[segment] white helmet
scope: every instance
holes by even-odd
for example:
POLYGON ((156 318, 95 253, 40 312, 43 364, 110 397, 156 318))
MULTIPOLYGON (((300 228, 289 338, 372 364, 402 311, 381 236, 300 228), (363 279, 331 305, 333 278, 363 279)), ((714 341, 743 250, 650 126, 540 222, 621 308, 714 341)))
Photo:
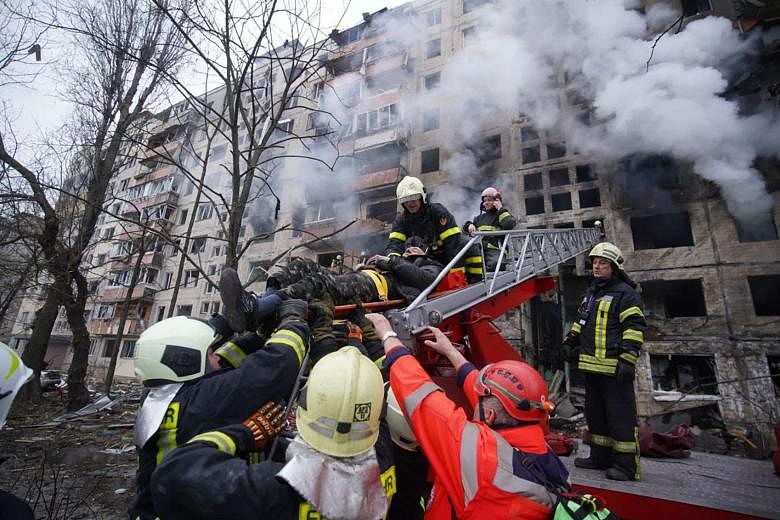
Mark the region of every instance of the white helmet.
POLYGON ((609 242, 602 242, 595 245, 589 254, 589 258, 597 257, 601 257, 606 259, 612 263, 617 269, 622 270, 624 269, 624 261, 621 250, 616 246, 609 242))
POLYGON ((400 447, 408 451, 417 451, 419 445, 413 432, 409 421, 404 414, 397 400, 391 387, 388 384, 387 401, 387 413, 386 418, 391 436, 392 441, 400 447))
POLYGON ((501 200, 501 194, 499 190, 493 187, 488 187, 483 190, 483 191, 481 195, 481 200, 484 200, 485 197, 490 197, 496 199, 501 200))
POLYGON ((217 337, 215 330, 205 321, 186 316, 177 316, 156 323, 143 332, 137 342, 134 361, 136 376, 142 383, 151 385, 174 382, 183 382, 196 379, 207 373, 207 351, 217 337))
POLYGON ((383 401, 383 383, 381 373, 373 362, 355 347, 345 346, 336 352, 326 355, 313 366, 307 383, 301 393, 296 414, 296 422, 300 436, 310 445, 322 453, 335 457, 352 457, 363 453, 373 447, 378 437, 383 401))
POLYGON ((18 354, 5 344, 0 342, 0 430, 5 425, 6 419, 12 403, 19 390, 33 375, 33 371, 28 368, 22 361, 18 354))
POLYGON ((403 203, 418 199, 422 199, 423 204, 427 201, 427 197, 425 188, 421 180, 415 177, 407 176, 402 179, 397 186, 396 193, 398 199, 403 205, 403 203))

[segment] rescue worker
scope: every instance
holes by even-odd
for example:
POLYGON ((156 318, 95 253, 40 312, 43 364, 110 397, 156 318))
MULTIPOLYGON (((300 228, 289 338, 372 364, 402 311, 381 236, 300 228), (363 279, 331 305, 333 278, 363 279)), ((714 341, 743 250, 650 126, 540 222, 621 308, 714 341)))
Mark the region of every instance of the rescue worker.
POLYGON ((154 474, 152 485, 155 505, 165 520, 201 518, 263 519, 305 519, 326 518, 352 520, 375 520, 385 515, 396 484, 387 427, 379 428, 383 404, 383 386, 381 374, 375 365, 354 347, 348 346, 327 355, 314 365, 300 397, 296 413, 297 434, 286 450, 286 464, 269 460, 248 466, 240 456, 255 447, 252 432, 241 422, 196 436, 167 456, 154 474))
POLYGON ((641 297, 635 289, 636 284, 625 274, 621 250, 612 243, 602 242, 593 247, 589 255, 593 268, 593 279, 580 305, 576 319, 563 344, 563 357, 577 363, 576 367, 584 374, 586 395, 585 414, 591 438, 589 458, 575 458, 574 465, 580 468, 606 470, 607 478, 620 481, 640 479, 640 468, 636 404, 634 387, 635 365, 643 342, 646 325, 641 297))
MULTIPOLYGON (((4 343, 0 342, 0 431, 5 426, 6 420, 12 404, 19 391, 32 377, 33 373, 22 361, 18 354, 4 343)), ((34 520, 35 517, 31 508, 25 501, 3 490, 0 490, 0 518, 19 520, 34 520)))
POLYGON ((379 314, 368 314, 368 318, 383 339, 392 388, 411 424, 415 436, 432 467, 434 477, 433 498, 426 515, 429 519, 506 518, 548 518, 557 498, 547 485, 563 491, 569 488, 567 470, 545 442, 544 431, 552 405, 547 399, 547 386, 542 378, 530 365, 517 361, 503 361, 488 365, 479 371, 465 359, 438 328, 429 327, 435 338, 424 343, 447 358, 456 370, 457 380, 474 409, 473 421, 445 395, 397 337, 386 318, 379 314))
MULTIPOLYGON (((308 259, 296 258, 290 261, 287 267, 269 277, 267 284, 274 297, 289 297, 313 300, 329 296, 336 305, 397 299, 413 300, 434 281, 443 268, 442 264, 425 253, 414 240, 410 240, 402 255, 394 255, 390 257, 373 257, 365 269, 341 275, 335 275, 327 269, 308 259)), ((249 330, 259 321, 258 316, 265 312, 264 308, 270 297, 268 291, 265 296, 259 297, 245 290, 235 270, 226 267, 222 272, 219 285, 225 315, 233 329, 238 332, 249 330)))
MULTIPOLYGON (((481 195, 480 213, 471 221, 466 222, 463 227, 464 232, 471 233, 478 231, 488 232, 514 229, 517 223, 516 219, 503 204, 500 191, 493 187, 487 187, 481 195)), ((490 236, 483 239, 482 253, 487 271, 494 271, 498 263, 503 237, 499 236, 490 236)))
MULTIPOLYGON (((445 266, 455 258, 465 243, 454 217, 442 204, 429 202, 425 187, 420 179, 409 176, 401 180, 396 189, 397 198, 403 208, 394 221, 385 250, 385 256, 401 255, 404 251, 405 243, 410 237, 416 236, 422 239, 430 255, 445 266)), ((482 277, 482 257, 475 248, 451 268, 450 272, 462 272, 471 281, 482 277)))
POLYGON ((134 440, 138 451, 139 465, 136 475, 136 496, 129 509, 131 519, 153 519, 159 516, 153 505, 149 486, 152 473, 159 463, 178 445, 203 432, 243 420, 268 401, 279 402, 289 397, 306 352, 309 330, 306 320, 307 306, 304 301, 290 299, 280 305, 278 327, 261 348, 243 358, 234 351, 229 364, 237 363, 238 367, 232 370, 220 370, 219 357, 212 352, 213 345, 221 340, 209 323, 193 318, 182 316, 167 319, 153 325, 143 332, 136 343, 135 374, 148 390, 142 398, 142 405, 135 422, 134 440))

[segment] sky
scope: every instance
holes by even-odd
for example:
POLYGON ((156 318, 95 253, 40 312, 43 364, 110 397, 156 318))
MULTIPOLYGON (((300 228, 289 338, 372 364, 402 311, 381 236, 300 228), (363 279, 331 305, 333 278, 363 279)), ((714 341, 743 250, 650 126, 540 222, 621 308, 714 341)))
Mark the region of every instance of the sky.
MULTIPOLYGON (((43 62, 37 63, 30 58, 22 65, 29 70, 40 70, 40 74, 31 85, 3 86, 0 99, 8 102, 9 115, 15 121, 14 128, 19 138, 26 141, 36 141, 44 132, 53 130, 63 123, 70 111, 70 106, 57 96, 58 83, 53 64, 57 49, 43 47, 43 62)), ((336 26, 341 29, 361 23, 363 12, 374 12, 385 7, 391 8, 403 4, 404 0, 323 0, 323 24, 327 29, 326 33, 336 26)))

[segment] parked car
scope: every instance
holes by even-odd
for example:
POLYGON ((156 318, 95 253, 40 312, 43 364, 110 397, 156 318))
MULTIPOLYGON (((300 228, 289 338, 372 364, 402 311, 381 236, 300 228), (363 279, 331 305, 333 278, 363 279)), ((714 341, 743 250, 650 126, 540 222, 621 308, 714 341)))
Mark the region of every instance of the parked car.
POLYGON ((43 391, 51 391, 57 389, 63 382, 63 378, 61 372, 57 370, 43 370, 41 374, 40 384, 43 391))

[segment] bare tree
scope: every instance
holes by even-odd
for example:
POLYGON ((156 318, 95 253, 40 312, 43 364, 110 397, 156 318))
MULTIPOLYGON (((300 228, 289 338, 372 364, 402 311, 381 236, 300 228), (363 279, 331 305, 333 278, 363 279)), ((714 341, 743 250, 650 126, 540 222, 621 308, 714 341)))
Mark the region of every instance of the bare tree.
POLYGON ((29 199, 36 205, 43 221, 42 230, 36 236, 46 262, 47 271, 54 280, 42 309, 38 311, 30 340, 23 356, 24 361, 39 375, 50 333, 60 305, 64 305, 73 340, 73 357, 69 371, 69 409, 78 408, 87 402, 88 396, 84 383, 89 349, 89 333, 86 326, 84 312, 89 293, 82 265, 84 253, 90 245, 107 193, 110 180, 115 173, 122 148, 126 145, 130 129, 144 114, 148 104, 164 86, 163 75, 174 73, 182 58, 180 33, 171 29, 171 20, 158 9, 140 0, 105 1, 89 5, 77 4, 59 14, 68 23, 56 26, 71 35, 79 56, 70 65, 71 72, 68 93, 77 108, 71 128, 73 139, 67 144, 73 151, 68 167, 66 184, 60 186, 59 197, 55 203, 40 167, 16 156, 5 131, 0 136, 0 161, 19 174, 26 184, 29 199))

